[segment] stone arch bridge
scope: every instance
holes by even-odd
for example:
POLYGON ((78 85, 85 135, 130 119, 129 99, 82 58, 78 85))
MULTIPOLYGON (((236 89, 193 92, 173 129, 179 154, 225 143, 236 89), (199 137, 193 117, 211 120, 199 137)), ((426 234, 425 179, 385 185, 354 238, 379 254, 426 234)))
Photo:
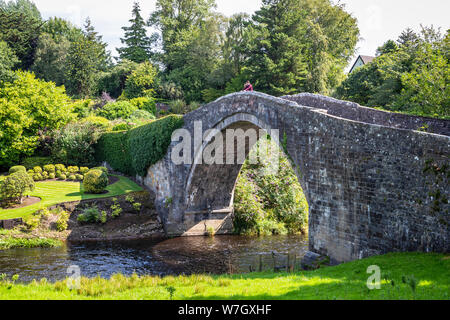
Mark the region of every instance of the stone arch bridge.
MULTIPOLYGON (((203 133, 212 128, 222 131, 228 128, 247 128, 278 129, 281 137, 285 137, 285 149, 296 171, 309 205, 309 245, 311 251, 330 256, 336 263, 394 251, 409 251, 413 250, 449 252, 449 187, 450 121, 440 120, 385 112, 317 95, 302 94, 277 98, 257 92, 230 94, 184 116, 184 128, 194 135, 194 123, 201 120, 203 133)), ((174 164, 171 159, 177 142, 173 142, 164 159, 150 168, 143 182, 157 194, 156 204, 168 235, 203 235, 208 227, 214 227, 218 233, 232 232, 233 190, 242 165, 174 164)), ((195 160, 202 151, 192 140, 191 157, 195 160)), ((211 141, 206 140, 203 147, 211 141)))

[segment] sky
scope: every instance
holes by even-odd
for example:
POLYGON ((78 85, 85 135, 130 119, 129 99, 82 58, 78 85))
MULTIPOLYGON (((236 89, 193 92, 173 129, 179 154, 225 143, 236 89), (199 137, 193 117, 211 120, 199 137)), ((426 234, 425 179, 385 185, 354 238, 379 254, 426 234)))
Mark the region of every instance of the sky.
MULTIPOLYGON (((442 32, 450 28, 450 0, 339 0, 346 5, 346 11, 350 13, 357 18, 360 31, 360 40, 357 46, 357 54, 368 55, 375 55, 376 49, 389 39, 396 40, 401 32, 408 27, 418 31, 421 25, 441 27, 442 32)), ((54 16, 66 18, 78 26, 82 26, 86 16, 90 17, 94 26, 108 44, 113 56, 117 55, 115 48, 121 46, 120 38, 124 36, 121 27, 128 25, 128 21, 131 17, 131 11, 134 0, 34 0, 44 19, 54 16)), ((253 13, 261 7, 262 0, 216 0, 217 6, 217 11, 229 16, 241 12, 253 13)), ((147 19, 155 7, 156 0, 140 0, 143 18, 147 19)), ((353 64, 351 60, 349 67, 353 64)))

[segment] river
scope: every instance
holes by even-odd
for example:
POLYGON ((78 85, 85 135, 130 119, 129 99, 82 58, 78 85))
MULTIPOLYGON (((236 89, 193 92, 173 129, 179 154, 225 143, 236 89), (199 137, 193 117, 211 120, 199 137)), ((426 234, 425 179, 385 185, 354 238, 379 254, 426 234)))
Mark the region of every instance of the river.
POLYGON ((297 263, 306 252, 308 248, 308 242, 306 236, 281 236, 259 237, 229 236, 217 236, 212 238, 206 237, 181 237, 161 241, 150 240, 77 243, 68 243, 59 248, 16 249, 0 251, 0 272, 11 276, 15 274, 19 274, 19 282, 27 282, 37 279, 45 278, 50 281, 65 279, 68 275, 68 267, 75 265, 79 267, 82 276, 91 277, 99 276, 107 278, 116 273, 128 275, 135 273, 139 275, 171 275, 205 273, 215 274, 228 273, 241 273, 259 270, 260 266, 264 269, 273 269, 274 261, 277 266, 287 266, 288 254, 292 265, 295 256, 297 263))

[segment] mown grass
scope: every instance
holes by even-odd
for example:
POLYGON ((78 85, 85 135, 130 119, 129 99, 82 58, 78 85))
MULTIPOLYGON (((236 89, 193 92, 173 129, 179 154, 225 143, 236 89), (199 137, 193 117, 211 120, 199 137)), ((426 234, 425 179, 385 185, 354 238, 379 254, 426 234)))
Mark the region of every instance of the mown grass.
POLYGON ((6 238, 0 238, 0 250, 14 249, 19 248, 49 248, 58 247, 62 245, 62 241, 52 239, 44 238, 32 238, 28 239, 24 238, 18 238, 8 237, 6 238))
POLYGON ((93 279, 81 278, 79 289, 69 290, 66 281, 48 283, 45 279, 26 285, 4 281, 0 283, 0 299, 140 299, 163 300, 171 299, 169 291, 173 291, 173 299, 218 299, 231 300, 248 299, 253 300, 276 299, 286 299, 290 300, 305 299, 450 299, 450 257, 442 254, 407 253, 394 253, 352 262, 333 267, 295 273, 256 273, 237 275, 226 275, 218 276, 198 275, 173 277, 131 276, 115 275, 109 280, 98 277, 93 279), (368 279, 367 268, 373 264, 381 268, 382 275, 381 290, 369 290, 366 284, 368 279), (414 287, 407 279, 416 279, 414 287))
POLYGON ((12 209, 0 209, 0 219, 10 219, 26 217, 39 210, 59 203, 83 200, 105 198, 119 196, 131 192, 136 192, 144 190, 141 187, 126 177, 120 176, 116 176, 120 178, 116 183, 109 185, 106 189, 108 193, 98 195, 92 194, 85 194, 84 192, 82 182, 48 181, 38 182, 36 184, 35 190, 28 193, 31 196, 42 198, 40 202, 33 205, 22 208, 12 209))

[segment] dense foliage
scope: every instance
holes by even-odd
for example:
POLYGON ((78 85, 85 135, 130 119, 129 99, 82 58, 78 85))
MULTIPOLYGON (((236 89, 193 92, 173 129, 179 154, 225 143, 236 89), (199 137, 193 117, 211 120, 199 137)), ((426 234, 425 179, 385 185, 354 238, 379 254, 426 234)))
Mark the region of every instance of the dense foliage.
POLYGON ((387 110, 404 112, 426 116, 450 118, 450 70, 449 66, 450 52, 450 34, 448 30, 443 38, 438 31, 431 28, 423 28, 421 34, 416 34, 411 30, 405 30, 396 42, 389 41, 378 50, 380 55, 373 62, 358 69, 351 74, 337 90, 336 97, 346 99, 371 107, 381 107, 387 110))
POLYGON ((172 115, 160 119, 139 127, 130 130, 126 132, 122 132, 106 133, 101 136, 96 147, 96 157, 97 161, 106 161, 115 170, 128 174, 137 174, 144 176, 148 168, 160 160, 166 153, 171 141, 172 132, 182 126, 183 122, 182 117, 172 115))
MULTIPOLYGON (((285 156, 280 155, 279 164, 279 168, 272 168, 273 164, 278 162, 274 161, 270 157, 266 158, 259 158, 258 164, 250 164, 248 159, 243 167, 236 185, 234 206, 235 210, 234 227, 235 231, 240 234, 257 234, 262 235, 276 233, 292 233, 305 232, 308 224, 308 205, 302 189, 293 170, 285 156)), ((263 144, 268 142, 263 140, 258 143, 259 147, 266 148, 263 144)), ((251 151, 256 152, 256 149, 251 151)))
POLYGON ((84 177, 83 184, 84 189, 86 193, 91 193, 96 194, 101 193, 104 191, 108 184, 108 177, 106 173, 100 170, 94 169, 87 172, 84 177))
POLYGON ((57 87, 52 83, 36 79, 34 75, 28 72, 16 71, 17 79, 11 83, 5 83, 3 87, 0 87, 0 166, 10 165, 18 162, 21 156, 26 155, 31 155, 37 146, 37 139, 38 131, 44 129, 58 129, 72 119, 70 101, 63 87, 57 87))
POLYGON ((94 153, 95 154, 94 146, 97 142, 101 134, 99 128, 88 122, 82 122, 80 123, 71 123, 61 129, 54 132, 51 146, 50 146, 52 157, 55 162, 60 162, 69 165, 75 165, 90 166, 95 165, 94 153))
POLYGON ((19 170, 7 176, 4 180, 0 182, 0 200, 2 204, 21 203, 25 192, 29 190, 33 190, 35 186, 33 179, 23 170, 19 170))

